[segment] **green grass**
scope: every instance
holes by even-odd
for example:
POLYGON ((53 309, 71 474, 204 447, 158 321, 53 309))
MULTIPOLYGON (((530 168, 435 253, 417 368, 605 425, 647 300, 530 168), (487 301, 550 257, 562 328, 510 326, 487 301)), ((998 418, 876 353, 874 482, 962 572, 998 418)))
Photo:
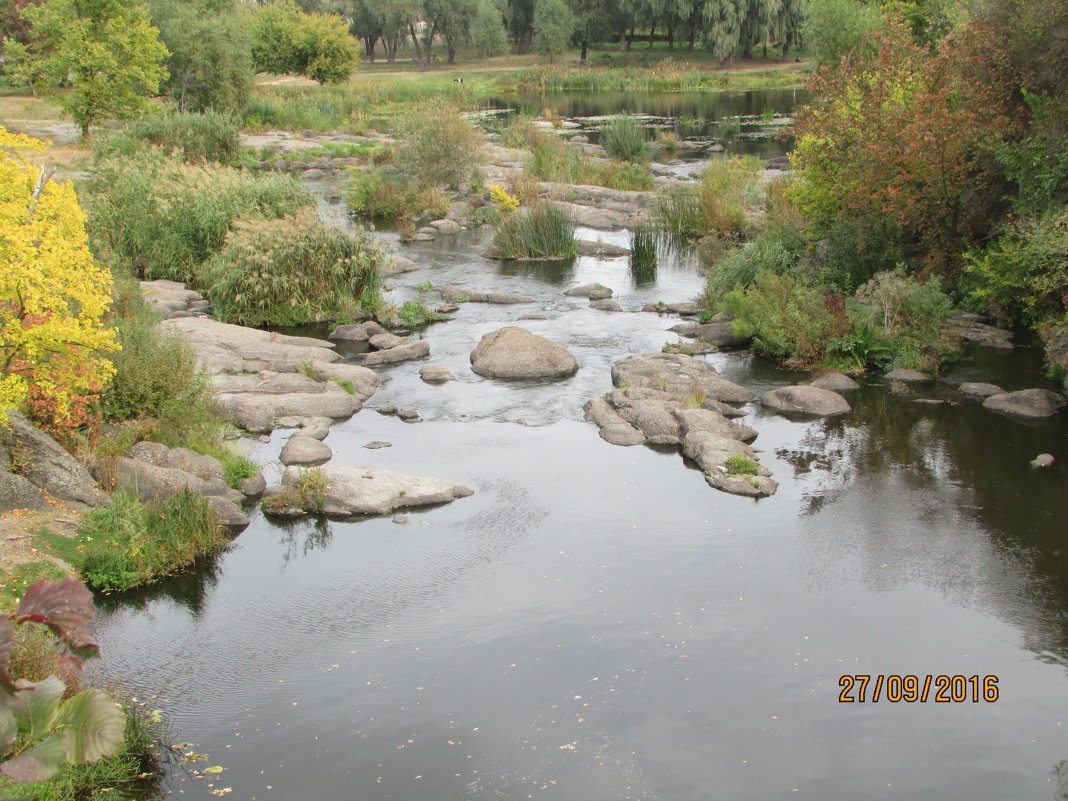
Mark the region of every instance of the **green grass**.
POLYGON ((442 322, 450 319, 449 315, 431 311, 423 304, 417 301, 407 300, 397 311, 397 315, 409 329, 416 329, 435 322, 442 322))
POLYGON ((609 121, 602 129, 600 135, 600 143, 611 158, 627 162, 643 164, 649 161, 650 157, 645 131, 641 124, 632 116, 618 116, 609 121))
POLYGON ((511 213, 503 219, 492 241, 491 254, 500 258, 547 258, 562 259, 571 258, 576 254, 575 224, 570 215, 554 204, 543 201, 533 205, 525 212, 519 211, 511 213))
MULTIPOLYGON (((235 489, 239 488, 242 482, 259 474, 261 470, 260 465, 246 457, 240 456, 225 449, 220 459, 224 470, 224 479, 229 486, 235 489)), ((354 394, 354 390, 350 390, 350 394, 354 394)))
POLYGON ((729 476, 742 475, 758 475, 759 469, 757 464, 750 459, 740 454, 736 453, 730 456, 726 461, 725 465, 729 476))
POLYGON ((324 471, 319 468, 309 468, 301 471, 295 483, 287 485, 284 492, 265 498, 262 504, 264 512, 271 514, 292 507, 312 512, 321 511, 325 503, 326 495, 329 488, 329 481, 324 471))
POLYGON ((648 191, 654 188, 653 175, 647 164, 608 159, 592 159, 582 155, 552 135, 542 133, 537 140, 526 168, 527 174, 544 181, 584 185, 592 185, 627 191, 648 191))
POLYGON ((66 573, 51 561, 36 561, 16 565, 0 578, 0 613, 13 612, 21 601, 28 587, 40 580, 62 578, 66 573))
POLYGON ((199 557, 219 550, 228 542, 218 529, 213 511, 205 498, 186 489, 161 502, 145 503, 132 494, 120 492, 113 495, 111 504, 90 510, 83 518, 75 538, 69 539, 56 535, 46 535, 44 539, 51 549, 75 566, 88 583, 101 590, 124 590, 152 582, 187 567, 199 557))

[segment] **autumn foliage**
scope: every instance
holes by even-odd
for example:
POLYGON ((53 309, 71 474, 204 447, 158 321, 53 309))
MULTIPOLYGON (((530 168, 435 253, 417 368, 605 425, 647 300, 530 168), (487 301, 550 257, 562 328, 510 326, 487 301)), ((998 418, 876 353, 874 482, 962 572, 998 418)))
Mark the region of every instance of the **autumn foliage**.
POLYGON ((793 131, 798 141, 792 157, 801 175, 797 199, 820 233, 842 220, 862 232, 866 227, 889 232, 893 242, 905 252, 923 255, 930 268, 952 268, 962 251, 987 233, 1004 194, 993 149, 1011 135, 1016 125, 1005 105, 1006 87, 997 84, 997 71, 978 69, 980 30, 967 29, 942 42, 936 52, 915 43, 901 22, 875 35, 874 48, 848 55, 836 72, 826 69, 815 75, 810 88, 819 100, 801 110, 793 131))
POLYGON ((88 406, 102 390, 114 370, 105 355, 118 349, 113 332, 104 328, 102 320, 110 302, 111 274, 105 267, 95 262, 87 245, 84 216, 71 185, 52 181, 48 173, 26 162, 18 153, 19 149, 42 150, 43 142, 11 133, 0 127, 0 425, 6 421, 5 411, 23 405, 40 424, 57 434, 83 423, 88 406))

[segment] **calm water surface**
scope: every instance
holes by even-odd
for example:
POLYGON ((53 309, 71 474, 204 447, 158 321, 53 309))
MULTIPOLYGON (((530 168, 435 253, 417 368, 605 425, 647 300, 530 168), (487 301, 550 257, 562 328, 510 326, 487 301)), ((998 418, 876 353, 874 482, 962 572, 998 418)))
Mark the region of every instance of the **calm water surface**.
MULTIPOLYGON (((327 440, 338 460, 451 479, 477 491, 471 498, 408 514, 408 519, 322 520, 275 526, 259 514, 229 549, 194 573, 130 596, 102 598, 96 630, 103 647, 102 671, 159 697, 178 738, 225 771, 202 779, 175 768, 168 787, 186 798, 265 799, 331 801, 485 801, 493 799, 723 801, 906 799, 985 801, 1064 798, 1068 737, 1068 491, 1065 419, 1025 424, 985 411, 952 389, 961 380, 993 380, 1010 389, 1044 385, 1038 352, 1026 347, 1010 355, 982 351, 912 397, 896 395, 875 379, 850 397, 855 412, 832 421, 790 420, 748 405, 762 458, 781 483, 777 496, 757 502, 716 492, 672 449, 611 447, 582 418, 582 403, 610 389, 610 365, 630 353, 660 350, 678 319, 636 312, 644 303, 690 299, 702 286, 693 262, 666 258, 654 275, 632 276, 625 259, 525 265, 484 260, 477 237, 464 235, 403 250, 424 268, 393 279, 392 300, 437 299, 424 282, 523 292, 537 302, 518 306, 462 305, 454 321, 429 327, 431 362, 448 364, 458 380, 434 387, 418 379, 419 362, 382 369, 383 386, 368 407, 389 402, 416 407, 425 421, 410 425, 367 409, 333 428, 327 440), (521 323, 571 349, 581 366, 574 378, 549 382, 502 382, 472 374, 467 355, 482 335, 533 311, 550 319, 521 323), (842 674, 997 676, 996 703, 838 703, 842 674), (593 280, 611 287, 628 314, 596 312, 563 291, 593 280), (1042 451, 1058 457, 1054 468, 1031 472, 1026 462, 1042 451), (917 396, 952 401, 938 406, 913 403, 917 396), (365 450, 374 439, 391 441, 391 449, 365 450)), ((742 354, 705 356, 722 373, 758 392, 802 378, 742 354)), ((251 451, 269 463, 288 432, 251 451)))

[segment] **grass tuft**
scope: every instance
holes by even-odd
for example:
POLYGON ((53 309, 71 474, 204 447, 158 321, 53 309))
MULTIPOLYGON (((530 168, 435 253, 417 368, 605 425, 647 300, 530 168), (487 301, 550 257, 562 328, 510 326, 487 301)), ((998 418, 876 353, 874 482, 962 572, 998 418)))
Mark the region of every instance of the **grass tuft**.
POLYGON ((551 202, 541 201, 529 207, 526 213, 519 211, 506 216, 495 234, 491 247, 491 255, 501 258, 537 258, 564 259, 574 257, 577 249, 577 241, 575 237, 575 223, 567 212, 551 202))

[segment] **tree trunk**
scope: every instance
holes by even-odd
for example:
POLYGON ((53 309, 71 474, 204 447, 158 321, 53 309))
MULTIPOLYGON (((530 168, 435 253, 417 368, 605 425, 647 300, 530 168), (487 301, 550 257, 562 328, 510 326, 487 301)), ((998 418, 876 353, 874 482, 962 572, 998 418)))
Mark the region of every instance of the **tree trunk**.
POLYGON ((630 30, 629 34, 626 38, 626 49, 628 52, 631 48, 631 41, 634 35, 634 30, 633 26, 630 30))
POLYGON ((375 46, 377 42, 377 37, 365 37, 365 51, 371 64, 375 62, 375 46))
POLYGON ((414 26, 409 23, 409 30, 412 39, 417 61, 422 64, 422 52, 414 26))
POLYGON ((783 51, 782 52, 782 61, 785 62, 787 61, 790 47, 790 43, 789 40, 784 40, 782 44, 783 51))
POLYGON ((453 46, 449 45, 447 49, 448 54, 447 61, 448 65, 453 65, 455 62, 456 49, 453 46))
POLYGON ((585 64, 587 59, 588 41, 584 38, 581 43, 581 51, 580 62, 585 64))
POLYGON ((731 53, 720 62, 720 69, 728 69, 733 68, 733 53, 731 53))
POLYGON ((668 49, 673 51, 675 49, 674 45, 675 39, 675 33, 674 26, 669 26, 667 36, 668 34, 668 49))
POLYGON ((618 50, 621 52, 625 50, 627 42, 626 31, 625 29, 621 32, 619 41, 618 50))
POLYGON ((655 36, 655 32, 657 23, 654 21, 650 29, 648 41, 648 48, 652 50, 655 36))

